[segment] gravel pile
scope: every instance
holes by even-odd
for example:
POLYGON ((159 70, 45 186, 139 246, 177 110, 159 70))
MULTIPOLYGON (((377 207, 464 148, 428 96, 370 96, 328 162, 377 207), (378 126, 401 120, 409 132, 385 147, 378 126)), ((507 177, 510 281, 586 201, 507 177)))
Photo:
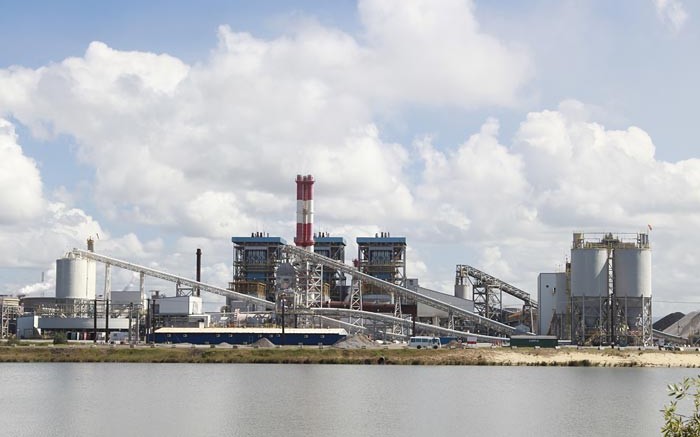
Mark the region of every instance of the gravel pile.
POLYGON ((262 348, 266 348, 275 347, 275 344, 273 343, 268 339, 263 337, 251 345, 254 347, 262 348))
POLYGON ((367 336, 360 334, 349 336, 345 339, 337 342, 332 346, 339 348, 344 349, 357 349, 374 347, 375 345, 367 336))
POLYGON ((681 336, 686 338, 700 331, 700 311, 694 311, 685 315, 685 316, 678 320, 663 331, 668 334, 681 336))

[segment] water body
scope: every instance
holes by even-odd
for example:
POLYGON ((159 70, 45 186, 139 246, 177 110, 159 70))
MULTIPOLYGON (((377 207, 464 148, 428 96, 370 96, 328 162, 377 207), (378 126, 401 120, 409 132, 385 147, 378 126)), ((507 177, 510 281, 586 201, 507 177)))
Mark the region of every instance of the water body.
POLYGON ((75 363, 0 363, 0 436, 279 436, 290 437, 363 436, 659 436, 663 418, 659 411, 668 400, 665 385, 699 373, 694 369, 397 366, 315 365, 137 364, 75 363))

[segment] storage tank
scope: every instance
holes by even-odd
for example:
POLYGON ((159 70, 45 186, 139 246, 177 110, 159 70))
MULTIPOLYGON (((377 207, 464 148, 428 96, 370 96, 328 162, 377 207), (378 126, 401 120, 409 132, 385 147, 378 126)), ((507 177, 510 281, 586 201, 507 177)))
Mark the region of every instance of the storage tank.
POLYGON ((615 250, 613 255, 614 261, 614 288, 616 297, 620 298, 627 297, 631 298, 646 297, 651 297, 652 293, 651 284, 651 250, 644 248, 620 248, 615 250))
POLYGON ((606 297, 608 294, 608 275, 607 262, 608 254, 607 249, 601 248, 575 248, 571 250, 571 293, 572 297, 606 297))
POLYGON ((470 283, 466 283, 468 284, 456 284, 454 287, 454 295, 459 298, 466 299, 471 299, 472 295, 472 287, 470 283))
POLYGON ((56 298, 69 299, 95 299, 96 275, 96 265, 94 261, 82 259, 66 258, 56 260, 56 298))
POLYGON ((539 321, 540 327, 539 333, 543 335, 550 333, 550 324, 556 314, 560 318, 565 317, 568 302, 566 276, 563 271, 558 273, 540 273, 538 277, 538 301, 539 321))

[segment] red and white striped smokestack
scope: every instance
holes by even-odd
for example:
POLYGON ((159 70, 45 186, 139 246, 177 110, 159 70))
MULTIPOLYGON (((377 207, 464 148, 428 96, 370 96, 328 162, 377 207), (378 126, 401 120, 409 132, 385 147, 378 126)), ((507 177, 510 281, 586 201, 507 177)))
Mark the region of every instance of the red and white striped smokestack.
POLYGON ((297 175, 296 181, 297 187, 297 215, 296 236, 294 239, 296 246, 302 247, 313 252, 313 187, 314 181, 313 176, 309 175, 305 176, 297 175))

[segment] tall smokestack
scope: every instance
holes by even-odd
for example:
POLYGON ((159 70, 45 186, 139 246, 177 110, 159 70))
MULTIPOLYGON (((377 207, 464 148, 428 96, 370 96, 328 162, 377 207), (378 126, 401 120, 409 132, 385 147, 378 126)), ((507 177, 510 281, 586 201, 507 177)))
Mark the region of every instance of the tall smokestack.
POLYGON ((295 245, 313 252, 313 188, 314 180, 312 175, 302 176, 298 174, 296 179, 297 189, 297 215, 296 236, 294 239, 295 245))
MULTIPOLYGON (((200 248, 197 248, 196 253, 196 280, 197 282, 201 282, 201 258, 202 252, 200 248)), ((199 287, 197 287, 196 292, 196 296, 200 297, 200 291, 199 287)))

